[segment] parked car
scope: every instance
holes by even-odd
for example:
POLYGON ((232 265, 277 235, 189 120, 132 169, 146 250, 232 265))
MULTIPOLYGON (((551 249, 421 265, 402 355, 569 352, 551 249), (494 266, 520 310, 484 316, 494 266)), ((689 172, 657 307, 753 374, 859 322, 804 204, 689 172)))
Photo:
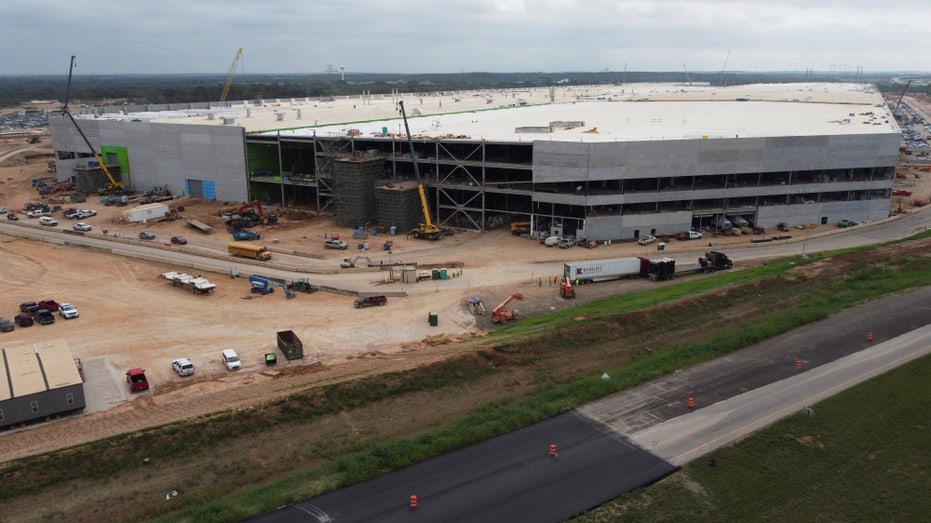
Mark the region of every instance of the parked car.
POLYGON ((8 220, 13 221, 17 221, 20 219, 19 218, 16 213, 12 212, 8 212, 6 216, 8 220))
POLYGON ((324 241, 324 247, 327 249, 335 249, 344 250, 348 249, 348 245, 345 241, 336 239, 337 240, 330 240, 324 241))
POLYGON ((34 301, 28 301, 21 303, 19 307, 21 312, 28 313, 30 314, 34 312, 39 309, 38 303, 34 301))
POLYGON ((230 370, 237 370, 241 368, 241 363, 240 359, 234 349, 224 349, 221 354, 221 358, 225 366, 230 370))
POLYGON ((32 314, 25 312, 21 312, 15 316, 14 320, 17 326, 21 327, 25 327, 32 326, 34 322, 32 314))
POLYGON ((656 241, 656 237, 652 235, 644 235, 646 236, 642 236, 638 239, 638 243, 641 245, 647 245, 652 243, 656 241))
POLYGON ((565 238, 560 241, 557 246, 560 248, 568 248, 572 247, 576 245, 576 240, 573 238, 565 238))
POLYGON ((50 216, 43 216, 39 218, 39 224, 45 226, 56 226, 58 225, 58 221, 54 218, 50 216))
POLYGON ((172 368, 182 377, 186 376, 190 376, 195 373, 195 369, 193 363, 187 358, 180 358, 172 361, 172 368))
POLYGON ((72 226, 73 230, 83 232, 87 232, 92 230, 92 226, 88 224, 83 222, 78 222, 80 223, 77 223, 72 226))
POLYGON ((60 304, 59 309, 58 309, 61 316, 66 319, 71 319, 79 317, 79 312, 76 306, 70 303, 64 302, 60 304))
POLYGON ((186 239, 182 236, 172 236, 169 241, 173 244, 180 245, 184 245, 188 243, 186 239))
POLYGON ((379 305, 379 306, 387 304, 387 298, 382 295, 378 296, 369 296, 361 297, 357 298, 354 302, 354 307, 358 308, 379 305))
POLYGON ((39 309, 45 309, 51 312, 59 311, 60 305, 54 300, 52 299, 40 300, 37 305, 39 309))
POLYGON ((14 324, 11 320, 7 319, 2 319, 0 322, 0 332, 9 332, 14 330, 14 324))
POLYGON ((77 214, 81 211, 78 209, 69 209, 63 212, 63 216, 68 219, 77 219, 77 214))
POLYGON ((857 225, 857 222, 851 220, 845 219, 841 219, 836 225, 840 228, 845 228, 857 225))
POLYGON ((91 217, 96 215, 98 213, 97 212, 93 210, 82 209, 77 211, 75 215, 77 219, 83 219, 91 217))
POLYGON ((145 374, 145 370, 140 368, 135 368, 127 371, 126 374, 126 380, 130 387, 131 392, 145 391, 149 389, 149 385, 145 374))
POLYGON ((903 190, 895 190, 891 193, 896 196, 911 196, 912 192, 911 191, 903 190))
POLYGON ((234 231, 232 234, 234 240, 241 241, 246 241, 257 240, 261 238, 261 234, 256 232, 243 230, 245 231, 234 231))
POLYGON ((53 314, 49 311, 45 309, 39 309, 32 315, 37 323, 45 325, 55 323, 55 318, 53 314))
POLYGON ((50 216, 51 213, 48 211, 40 209, 35 209, 27 212, 27 218, 36 218, 50 216))
POLYGON ((156 236, 152 233, 148 231, 140 231, 138 235, 140 239, 147 240, 151 240, 155 239, 156 236))
POLYGON ((0 214, 6 213, 9 212, 7 208, 3 207, 0 207, 0 214))

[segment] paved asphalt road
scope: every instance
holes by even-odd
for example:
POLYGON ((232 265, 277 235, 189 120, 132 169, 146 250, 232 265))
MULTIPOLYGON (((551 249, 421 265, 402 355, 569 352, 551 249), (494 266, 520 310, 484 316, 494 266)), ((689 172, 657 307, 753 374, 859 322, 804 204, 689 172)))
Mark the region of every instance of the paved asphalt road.
POLYGON ((632 435, 631 439, 642 447, 675 464, 681 465, 800 411, 817 402, 839 392, 931 352, 931 324, 921 328, 808 371, 725 400, 710 406, 662 423, 632 435))
POLYGON ((677 468, 618 437, 601 425, 591 422, 573 411, 457 451, 277 510, 250 520, 254 522, 393 522, 407 521, 430 522, 558 522, 600 505, 622 493, 657 481, 674 472, 677 468), (410 495, 417 495, 418 506, 415 511, 409 507, 410 495), (549 457, 550 444, 557 444, 557 457, 549 457))
POLYGON ((640 486, 650 484, 677 470, 675 464, 685 463, 836 392, 930 350, 931 288, 925 288, 847 311, 710 362, 588 404, 577 410, 491 440, 448 454, 260 516, 252 521, 423 521, 561 521, 640 486), (555 460, 545 456, 550 443, 558 444, 559 455, 555 460), (419 508, 412 512, 406 505, 409 495, 418 495, 419 508), (689 412, 687 398, 695 397, 699 410, 689 412), (647 453, 630 444, 625 435, 652 453, 647 453), (580 414, 593 420, 582 424, 580 414))

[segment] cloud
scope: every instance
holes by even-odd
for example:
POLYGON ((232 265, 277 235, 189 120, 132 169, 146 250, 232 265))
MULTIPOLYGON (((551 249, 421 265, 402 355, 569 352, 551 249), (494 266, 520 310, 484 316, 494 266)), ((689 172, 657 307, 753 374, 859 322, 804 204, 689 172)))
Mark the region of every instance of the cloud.
MULTIPOLYGON (((498 72, 623 70, 669 70, 720 71, 727 56, 729 70, 827 70, 841 65, 868 70, 931 70, 928 56, 907 43, 928 42, 931 29, 920 17, 896 16, 884 5, 862 0, 782 1, 763 3, 726 0, 494 0, 450 1, 409 0, 399 3, 367 0, 314 2, 295 0, 270 0, 251 4, 216 0, 141 2, 84 1, 79 5, 59 0, 11 0, 0 5, 0 17, 7 22, 0 46, 0 74, 65 74, 70 54, 79 55, 79 73, 225 73, 238 49, 243 47, 242 69, 251 73, 321 72, 330 64, 345 65, 350 72, 457 72, 461 70, 498 72)), ((916 0, 897 2, 894 13, 923 13, 927 5, 916 0)))

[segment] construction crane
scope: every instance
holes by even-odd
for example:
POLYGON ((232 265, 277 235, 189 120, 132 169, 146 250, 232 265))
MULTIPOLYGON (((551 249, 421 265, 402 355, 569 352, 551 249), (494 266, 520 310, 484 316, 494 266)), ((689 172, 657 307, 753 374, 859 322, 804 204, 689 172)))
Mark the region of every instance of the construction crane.
POLYGON ((265 295, 274 292, 273 286, 277 286, 282 289, 287 299, 292 299, 297 295, 284 284, 255 275, 250 275, 248 279, 251 286, 251 292, 265 295))
POLYGON ((405 128, 406 136, 410 151, 413 168, 415 175, 425 223, 421 223, 418 228, 413 230, 410 234, 417 239, 437 240, 443 237, 443 231, 437 225, 433 224, 431 219, 428 205, 422 180, 420 174, 413 143, 403 103, 403 101, 398 101, 399 109, 401 113, 405 128))
POLYGON ((720 83, 721 87, 726 87, 726 75, 727 65, 731 51, 732 50, 728 50, 726 56, 722 69, 720 83))
POLYGON ((893 112, 893 117, 897 117, 901 115, 898 112, 899 106, 907 91, 909 87, 912 80, 909 79, 902 93, 898 99, 894 107, 893 112))
POLYGON ((73 69, 74 69, 76 56, 72 54, 69 69, 68 79, 64 104, 61 110, 64 115, 68 117, 75 127, 93 156, 108 179, 108 185, 107 190, 112 192, 123 191, 123 185, 121 181, 116 181, 109 171, 105 163, 95 149, 73 116, 68 108, 72 78, 73 69))
POLYGON ((220 96, 219 101, 223 102, 226 101, 228 95, 239 63, 242 55, 243 49, 239 48, 237 53, 227 73, 223 89, 220 96))
POLYGON ((515 311, 505 310, 504 307, 513 300, 523 300, 523 294, 515 293, 510 296, 492 310, 492 321, 495 323, 499 323, 503 325, 510 321, 518 318, 518 313, 515 311))

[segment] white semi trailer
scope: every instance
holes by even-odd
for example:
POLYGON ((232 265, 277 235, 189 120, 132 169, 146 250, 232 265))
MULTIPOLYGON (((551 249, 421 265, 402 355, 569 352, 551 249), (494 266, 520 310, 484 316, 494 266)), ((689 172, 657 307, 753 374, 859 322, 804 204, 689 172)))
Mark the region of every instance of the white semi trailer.
POLYGON ((645 258, 635 257, 570 262, 564 263, 564 274, 575 284, 582 284, 626 278, 639 278, 646 275, 647 265, 649 261, 645 258))

